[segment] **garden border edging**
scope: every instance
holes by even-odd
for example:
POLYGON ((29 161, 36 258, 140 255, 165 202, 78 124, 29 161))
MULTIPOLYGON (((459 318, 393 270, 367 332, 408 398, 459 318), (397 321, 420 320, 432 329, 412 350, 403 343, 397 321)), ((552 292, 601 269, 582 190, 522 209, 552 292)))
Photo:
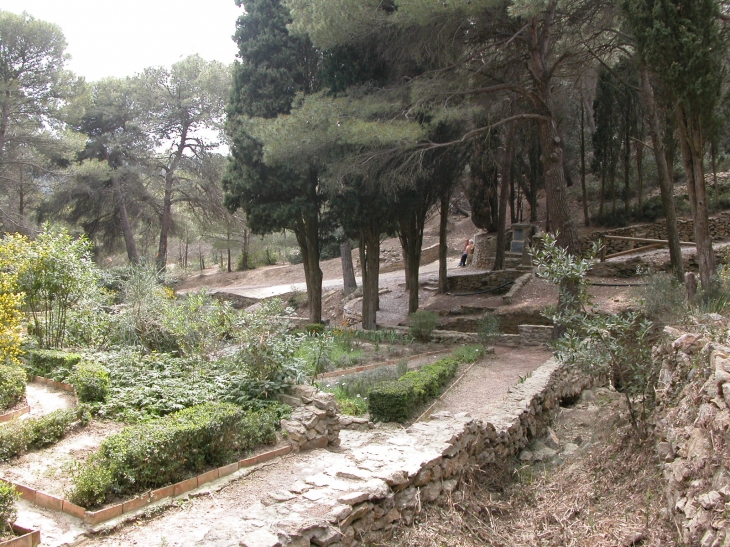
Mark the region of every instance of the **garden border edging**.
POLYGON ((270 461, 277 457, 289 454, 292 450, 292 446, 286 446, 234 462, 177 483, 156 489, 126 501, 112 505, 96 511, 89 511, 67 500, 34 489, 28 486, 0 477, 0 481, 13 485, 20 494, 21 498, 41 507, 56 511, 62 512, 83 520, 86 524, 95 525, 100 523, 140 509, 148 505, 166 498, 176 497, 218 479, 232 474, 239 470, 270 461))
POLYGON ((40 530, 29 529, 15 524, 13 524, 12 527, 13 532, 20 535, 8 540, 0 541, 0 547, 35 547, 41 543, 40 530))

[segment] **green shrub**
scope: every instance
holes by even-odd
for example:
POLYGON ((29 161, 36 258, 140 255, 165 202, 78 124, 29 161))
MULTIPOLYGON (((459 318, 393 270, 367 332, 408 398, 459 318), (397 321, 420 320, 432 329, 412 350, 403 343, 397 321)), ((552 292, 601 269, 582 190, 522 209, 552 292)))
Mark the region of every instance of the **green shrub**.
POLYGON ((17 517, 17 513, 16 502, 20 496, 13 485, 0 480, 0 536, 9 535, 12 531, 11 527, 17 517))
POLYGON ((500 335, 500 317, 492 313, 486 313, 479 321, 477 327, 477 333, 480 341, 487 344, 493 343, 500 335))
POLYGON ((455 374, 461 361, 456 357, 447 357, 425 366, 418 370, 412 371, 407 373, 397 380, 384 382, 373 387, 368 393, 368 409, 372 420, 388 422, 393 421, 402 422, 408 419, 419 405, 438 395, 439 391, 455 374))
POLYGON ((309 323, 304 326, 304 329, 307 334, 311 335, 315 334, 320 335, 324 333, 324 325, 320 323, 309 323))
POLYGON ((410 329, 410 334, 418 340, 422 342, 430 341, 432 333, 439 323, 439 318, 435 313, 427 311, 417 311, 409 315, 408 322, 410 329))
POLYGON ((660 324, 670 324, 687 314, 688 308, 685 286, 677 281, 675 277, 667 273, 653 273, 643 277, 647 284, 636 288, 633 292, 638 298, 642 306, 642 310, 649 319, 660 324))
POLYGON ((73 423, 78 422, 83 409, 72 409, 58 410, 38 418, 30 418, 23 420, 12 420, 0 428, 0 461, 6 461, 30 449, 40 448, 55 443, 65 435, 73 423))
POLYGON ((348 415, 362 415, 368 411, 368 399, 367 395, 371 387, 387 381, 397 380, 409 371, 407 359, 403 359, 397 365, 379 367, 356 374, 346 375, 330 381, 326 380, 319 384, 320 389, 333 392, 342 413, 348 415))
POLYGON ((73 487, 69 499, 82 506, 88 507, 103 503, 112 495, 129 495, 179 481, 206 468, 225 464, 238 454, 262 444, 275 442, 275 428, 279 420, 274 412, 260 411, 244 411, 234 405, 226 403, 206 403, 201 405, 183 410, 159 419, 128 427, 103 441, 101 447, 72 472, 73 487))
POLYGON ((27 367, 30 374, 41 376, 57 381, 67 381, 73 369, 80 361, 82 356, 76 353, 70 353, 57 350, 49 350, 38 349, 28 351, 27 356, 27 367))
POLYGON ((24 370, 16 366, 4 365, 0 365, 0 410, 6 410, 12 407, 22 399, 25 393, 26 385, 26 374, 24 370))
POLYGON ((68 314, 80 300, 98 289, 99 269, 92 260, 92 244, 84 237, 74 239, 64 231, 56 231, 45 225, 43 231, 32 240, 23 238, 23 248, 17 264, 17 286, 24 294, 24 307, 29 313, 30 332, 37 337, 40 347, 47 348, 59 348, 64 346, 68 314))
POLYGON ((82 361, 75 367, 73 372, 69 379, 71 384, 75 387, 78 397, 81 402, 104 402, 108 395, 110 384, 110 378, 108 370, 99 363, 86 361, 82 361))
POLYGON ((371 420, 384 421, 405 422, 410 416, 412 411, 416 404, 415 390, 412 381, 400 379, 396 381, 390 381, 384 382, 372 388, 368 393, 368 409, 371 420))
POLYGON ((453 351, 453 356, 462 363, 472 363, 483 357, 485 353, 484 347, 480 345, 472 345, 468 346, 460 346, 453 351))

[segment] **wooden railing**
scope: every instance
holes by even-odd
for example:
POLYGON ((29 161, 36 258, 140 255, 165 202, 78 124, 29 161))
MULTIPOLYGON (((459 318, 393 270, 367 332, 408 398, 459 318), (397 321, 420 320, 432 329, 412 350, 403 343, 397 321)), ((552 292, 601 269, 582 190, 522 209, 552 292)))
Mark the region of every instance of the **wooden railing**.
MULTIPOLYGON (((668 246, 668 241, 664 240, 634 237, 614 236, 607 235, 603 237, 604 242, 608 240, 626 241, 630 242, 630 249, 611 254, 606 254, 607 247, 605 243, 601 246, 600 259, 602 262, 609 258, 625 255, 646 250, 668 246), (638 247, 634 247, 634 243, 647 243, 649 244, 638 247)), ((680 245, 691 246, 695 246, 695 242, 680 242, 680 245)))

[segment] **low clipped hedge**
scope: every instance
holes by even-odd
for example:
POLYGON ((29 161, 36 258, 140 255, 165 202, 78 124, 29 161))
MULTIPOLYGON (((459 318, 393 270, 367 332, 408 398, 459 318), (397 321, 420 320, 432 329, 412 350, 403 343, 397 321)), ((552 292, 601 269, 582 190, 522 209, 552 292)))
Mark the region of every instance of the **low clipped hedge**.
POLYGON ((0 537, 9 536, 13 536, 12 527, 17 517, 17 511, 16 502, 20 496, 16 489, 13 485, 0 480, 0 537))
POLYGON ((99 363, 87 361, 82 361, 75 366, 73 372, 69 378, 69 382, 74 386, 78 397, 81 402, 103 402, 106 400, 110 386, 110 378, 109 371, 99 363))
POLYGON ((54 443, 61 439, 75 422, 87 420, 83 408, 58 410, 38 418, 14 419, 0 427, 0 461, 6 461, 31 449, 41 448, 54 443))
POLYGON ((11 408, 19 402, 25 394, 26 386, 26 374, 24 370, 18 366, 6 365, 0 365, 0 412, 11 408))
POLYGON ((374 386, 368 393, 368 409, 372 420, 387 422, 395 421, 400 422, 406 421, 417 407, 428 400, 437 396, 440 390, 455 374, 461 361, 454 357, 447 357, 414 371, 409 372, 397 380, 385 382, 374 386))
POLYGON ((82 358, 81 354, 53 350, 35 349, 27 352, 27 366, 28 372, 32 375, 42 376, 57 381, 66 382, 76 365, 78 365, 82 358))
POLYGON ((113 496, 124 496, 139 493, 183 480, 207 468, 226 464, 236 456, 259 445, 273 443, 276 438, 275 430, 278 423, 277 413, 266 411, 245 411, 232 404, 211 402, 188 408, 155 420, 127 427, 102 442, 101 447, 72 472, 73 486, 69 497, 72 502, 84 507, 92 507, 104 503, 113 496))

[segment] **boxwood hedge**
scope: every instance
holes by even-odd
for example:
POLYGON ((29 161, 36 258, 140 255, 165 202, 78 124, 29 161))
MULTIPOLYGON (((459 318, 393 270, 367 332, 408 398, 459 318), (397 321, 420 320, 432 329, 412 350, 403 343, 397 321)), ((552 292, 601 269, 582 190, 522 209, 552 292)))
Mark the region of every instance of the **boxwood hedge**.
POLYGON ((405 422, 417 407, 429 399, 437 396, 441 387, 445 385, 454 375, 460 363, 458 359, 449 357, 424 366, 418 370, 409 372, 397 380, 375 385, 368 393, 368 409, 372 420, 405 422))
POLYGON ((447 384, 457 371, 459 364, 466 362, 474 362, 484 354, 484 348, 480 346, 468 346, 457 349, 450 357, 443 358, 433 363, 407 373, 397 380, 383 382, 372 387, 368 393, 368 409, 371 420, 387 422, 403 422, 409 419, 415 410, 426 401, 437 396, 443 386, 447 384))
POLYGON ((73 372, 69 378, 69 382, 73 385, 81 402, 103 402, 106 400, 110 386, 110 377, 109 372, 105 367, 98 363, 89 361, 82 361, 74 367, 73 372))
POLYGON ((0 364, 0 412, 9 409, 21 400, 25 394, 26 384, 26 374, 24 370, 18 366, 6 365, 0 364))
POLYGON ((276 438, 275 431, 278 421, 276 413, 268 411, 245 411, 233 404, 210 402, 182 410, 164 417, 128 427, 104 440, 99 450, 73 470, 70 500, 79 505, 89 507, 102 504, 114 496, 126 496, 181 481, 208 468, 226 464, 238 455, 259 445, 273 443, 276 438))
POLYGON ((71 374, 74 368, 81 360, 82 356, 76 353, 65 352, 58 350, 53 350, 35 349, 27 352, 27 370, 31 376, 35 375, 42 376, 57 381, 65 382, 71 374))
POLYGON ((6 461, 30 449, 37 449, 54 443, 63 437, 73 424, 79 421, 84 422, 88 419, 85 408, 79 408, 58 410, 37 418, 33 417, 25 419, 14 419, 0 427, 0 461, 6 461))

